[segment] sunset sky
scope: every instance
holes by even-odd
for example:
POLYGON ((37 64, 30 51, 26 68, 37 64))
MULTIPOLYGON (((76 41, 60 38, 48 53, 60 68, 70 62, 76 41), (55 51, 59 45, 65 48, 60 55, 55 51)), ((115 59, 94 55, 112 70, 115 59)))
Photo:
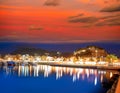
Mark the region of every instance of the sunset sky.
POLYGON ((90 42, 120 42, 120 0, 0 0, 0 42, 23 42, 44 43, 71 43, 90 42))

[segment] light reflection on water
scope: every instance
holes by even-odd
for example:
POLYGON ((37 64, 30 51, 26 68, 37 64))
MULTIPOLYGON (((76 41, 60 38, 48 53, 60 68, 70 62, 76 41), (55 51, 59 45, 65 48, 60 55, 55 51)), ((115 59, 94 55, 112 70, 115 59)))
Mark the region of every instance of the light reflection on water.
POLYGON ((41 75, 42 73, 44 77, 44 78, 48 78, 51 74, 55 74, 56 78, 55 76, 56 80, 60 79, 65 75, 70 75, 68 76, 72 77, 72 81, 74 82, 80 79, 85 80, 85 78, 87 78, 89 82, 93 82, 95 86, 96 84, 97 86, 98 79, 102 82, 104 78, 104 77, 108 78, 108 79, 112 77, 114 73, 117 73, 115 72, 107 71, 103 70, 105 71, 94 69, 77 68, 63 67, 52 66, 44 65, 40 65, 34 66, 30 65, 26 66, 22 66, 18 65, 20 66, 10 67, 4 66, 3 69, 5 71, 5 75, 8 76, 13 75, 15 73, 16 75, 16 72, 18 76, 21 77, 37 77, 41 75), (94 75, 94 79, 93 77, 94 75))

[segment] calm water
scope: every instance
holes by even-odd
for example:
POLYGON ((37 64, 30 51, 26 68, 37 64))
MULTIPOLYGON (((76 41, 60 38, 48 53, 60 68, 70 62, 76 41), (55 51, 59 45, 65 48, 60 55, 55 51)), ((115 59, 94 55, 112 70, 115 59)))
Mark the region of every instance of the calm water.
POLYGON ((17 66, 13 67, 1 66, 0 69, 0 93, 106 93, 107 89, 102 87, 102 83, 101 82, 106 80, 112 77, 113 74, 117 72, 105 71, 93 69, 74 68, 62 67, 58 67, 43 65, 39 65, 37 66, 17 66))

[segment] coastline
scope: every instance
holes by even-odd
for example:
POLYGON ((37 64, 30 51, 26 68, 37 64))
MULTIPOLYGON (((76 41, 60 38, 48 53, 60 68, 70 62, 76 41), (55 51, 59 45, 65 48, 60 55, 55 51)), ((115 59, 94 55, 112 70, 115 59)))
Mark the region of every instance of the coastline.
POLYGON ((66 67, 70 67, 79 68, 83 68, 96 69, 110 70, 115 70, 120 71, 120 66, 109 66, 95 65, 88 65, 74 64, 61 63, 55 62, 56 63, 50 62, 40 62, 37 64, 44 65, 57 66, 66 67))
MULTIPOLYGON (((94 64, 96 65, 92 64, 85 64, 73 63, 69 63, 63 62, 65 63, 61 62, 58 62, 46 61, 43 61, 39 62, 16 62, 14 63, 13 61, 14 65, 19 65, 23 63, 25 65, 45 65, 54 66, 65 67, 78 68, 83 68, 96 69, 109 70, 113 70, 120 71, 120 66, 108 65, 104 65, 94 64)), ((8 63, 6 62, 0 62, 0 65, 8 65, 8 63)), ((10 65, 13 65, 11 62, 10 65)))

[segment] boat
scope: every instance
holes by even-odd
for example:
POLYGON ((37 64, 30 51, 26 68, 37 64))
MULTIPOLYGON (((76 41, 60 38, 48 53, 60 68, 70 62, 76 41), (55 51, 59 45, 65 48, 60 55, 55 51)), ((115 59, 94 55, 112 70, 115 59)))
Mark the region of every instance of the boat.
POLYGON ((9 66, 15 66, 15 62, 13 61, 8 61, 7 64, 9 66))

